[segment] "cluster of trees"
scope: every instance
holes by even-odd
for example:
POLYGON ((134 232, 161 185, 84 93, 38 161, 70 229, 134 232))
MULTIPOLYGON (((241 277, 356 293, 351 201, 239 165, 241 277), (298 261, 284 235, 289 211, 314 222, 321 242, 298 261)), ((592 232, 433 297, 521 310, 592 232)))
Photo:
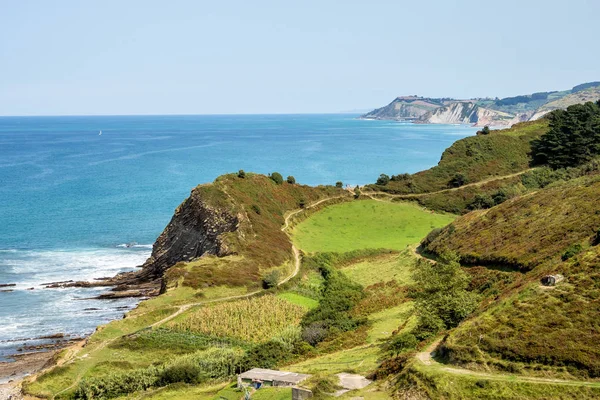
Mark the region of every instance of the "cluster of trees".
POLYGON ((310 262, 316 264, 319 271, 324 279, 323 289, 318 307, 306 314, 301 322, 303 339, 313 346, 324 340, 343 332, 352 331, 367 321, 363 318, 353 316, 351 311, 357 303, 365 297, 362 286, 353 282, 333 266, 334 260, 332 254, 319 254, 311 259, 310 262))
POLYGON ((577 166, 589 161, 600 154, 600 101, 595 103, 591 102, 571 106, 564 110, 556 110, 550 114, 550 130, 539 139, 532 142, 532 155, 534 164, 546 164, 555 169, 577 166))
POLYGON ((418 317, 418 324, 412 331, 394 335, 385 345, 386 350, 392 354, 397 355, 405 351, 414 349, 420 341, 430 338, 442 331, 453 328, 470 315, 477 307, 479 303, 479 296, 475 293, 467 290, 470 280, 470 276, 461 269, 457 255, 449 253, 442 255, 438 263, 421 262, 413 275, 415 283, 413 287, 413 296, 415 300, 415 310, 418 317))

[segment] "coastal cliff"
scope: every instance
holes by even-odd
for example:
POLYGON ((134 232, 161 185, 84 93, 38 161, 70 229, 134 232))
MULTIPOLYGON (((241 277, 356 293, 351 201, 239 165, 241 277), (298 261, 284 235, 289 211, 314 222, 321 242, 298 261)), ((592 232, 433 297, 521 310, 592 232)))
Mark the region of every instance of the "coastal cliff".
POLYGON ((243 215, 236 215, 225 209, 212 206, 203 198, 201 190, 197 188, 192 191, 190 196, 177 208, 171 220, 154 244, 151 256, 144 264, 141 271, 138 275, 139 279, 146 280, 152 280, 160 278, 168 268, 179 262, 186 262, 207 254, 217 255, 221 257, 232 253, 222 235, 237 230, 243 215))
POLYGON ((549 112, 556 109, 564 109, 571 105, 600 100, 600 82, 590 82, 575 86, 570 90, 543 92, 504 98, 482 98, 461 100, 449 98, 431 98, 415 96, 400 96, 384 107, 378 108, 360 117, 362 119, 408 121, 427 124, 467 124, 480 127, 489 126, 508 127, 516 123, 537 120, 549 112))

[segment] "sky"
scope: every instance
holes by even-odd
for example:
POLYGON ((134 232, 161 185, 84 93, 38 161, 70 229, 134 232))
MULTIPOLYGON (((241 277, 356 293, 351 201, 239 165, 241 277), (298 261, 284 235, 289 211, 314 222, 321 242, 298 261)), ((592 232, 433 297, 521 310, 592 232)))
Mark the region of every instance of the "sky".
POLYGON ((600 44, 597 31, 600 8, 599 0, 508 0, 500 1, 442 0, 414 1, 390 0, 336 1, 186 0, 20 1, 0 0, 0 115, 222 114, 253 113, 324 113, 371 109, 387 104, 397 96, 414 94, 435 97, 504 97, 540 91, 568 89, 577 84, 600 79, 600 44))

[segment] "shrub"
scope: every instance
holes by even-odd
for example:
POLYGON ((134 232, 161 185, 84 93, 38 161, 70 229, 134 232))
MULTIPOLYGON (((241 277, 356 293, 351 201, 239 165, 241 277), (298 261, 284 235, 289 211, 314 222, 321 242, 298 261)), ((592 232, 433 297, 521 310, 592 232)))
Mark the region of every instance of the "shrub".
POLYGON ((354 190, 354 198, 357 199, 360 197, 361 193, 361 191, 358 185, 357 185, 354 190))
POLYGON ((245 178, 246 176, 246 174, 244 170, 239 170, 238 173, 237 177, 238 176, 240 178, 245 178))
POLYGON ((398 182, 401 181, 407 181, 411 179, 411 175, 407 173, 402 173, 404 174, 392 175, 390 179, 392 181, 398 182))
POLYGON ((377 185, 385 186, 386 185, 390 182, 390 178, 389 176, 385 174, 381 174, 378 178, 376 182, 377 185))
POLYGON ((261 214, 261 210, 259 206, 255 204, 254 203, 251 207, 251 208, 255 213, 259 215, 261 214))
POLYGON ((599 229, 594 236, 591 243, 593 247, 597 245, 600 244, 600 229, 599 229))
POLYGON ((301 208, 305 208, 306 204, 306 200, 303 198, 302 197, 299 201, 299 207, 301 208))
POLYGON ((482 130, 476 132, 476 135, 487 135, 491 132, 489 126, 485 125, 482 130))
POLYGON ((263 278, 262 283, 262 287, 265 289, 269 289, 277 286, 280 277, 280 273, 278 270, 274 270, 270 272, 263 278))
POLYGON ((196 384, 203 382, 202 371, 199 366, 192 363, 183 363, 170 366, 164 369, 160 375, 158 381, 158 385, 165 386, 169 384, 183 382, 181 383, 196 384))
POLYGON ((417 338, 421 340, 435 333, 440 330, 454 328, 478 307, 478 295, 467 290, 471 278, 462 270, 455 254, 443 254, 438 263, 421 262, 414 272, 413 277, 415 284, 414 288, 417 314, 419 318, 417 330, 417 338))
POLYGON ((288 349, 285 345, 278 341, 269 341, 255 346, 246 353, 241 362, 241 369, 244 371, 254 368, 265 368, 269 369, 277 367, 277 365, 287 360, 290 356, 288 349))
POLYGON ((414 349, 417 345, 418 341, 414 334, 407 332, 406 332, 393 336, 385 345, 385 350, 395 355, 397 355, 408 350, 414 349))
POLYGON ((277 172, 274 172, 269 175, 269 178, 279 185, 283 184, 283 178, 281 174, 277 172))
POLYGON ((561 258, 563 262, 573 257, 582 251, 582 248, 581 244, 574 244, 570 246, 566 249, 566 251, 562 254, 561 258))
POLYGON ((460 187, 466 184, 467 183, 467 179, 465 175, 461 173, 456 173, 453 178, 449 181, 449 186, 452 187, 460 187))
POLYGON ((287 179, 287 183, 291 184, 295 184, 296 182, 295 178, 292 176, 288 176, 287 179))
POLYGON ((495 205, 495 201, 488 195, 484 194, 477 194, 473 200, 467 207, 467 209, 471 210, 482 209, 487 209, 492 207, 495 205))
POLYGON ((338 188, 342 188, 343 186, 343 182, 341 181, 337 181, 335 185, 338 188))

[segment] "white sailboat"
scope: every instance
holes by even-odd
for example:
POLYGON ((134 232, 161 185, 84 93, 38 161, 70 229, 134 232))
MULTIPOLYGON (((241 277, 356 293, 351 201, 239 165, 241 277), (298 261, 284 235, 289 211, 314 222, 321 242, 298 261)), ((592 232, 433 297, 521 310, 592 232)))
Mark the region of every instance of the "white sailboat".
POLYGON ((102 131, 100 130, 99 132, 99 136, 102 135, 102 131))

